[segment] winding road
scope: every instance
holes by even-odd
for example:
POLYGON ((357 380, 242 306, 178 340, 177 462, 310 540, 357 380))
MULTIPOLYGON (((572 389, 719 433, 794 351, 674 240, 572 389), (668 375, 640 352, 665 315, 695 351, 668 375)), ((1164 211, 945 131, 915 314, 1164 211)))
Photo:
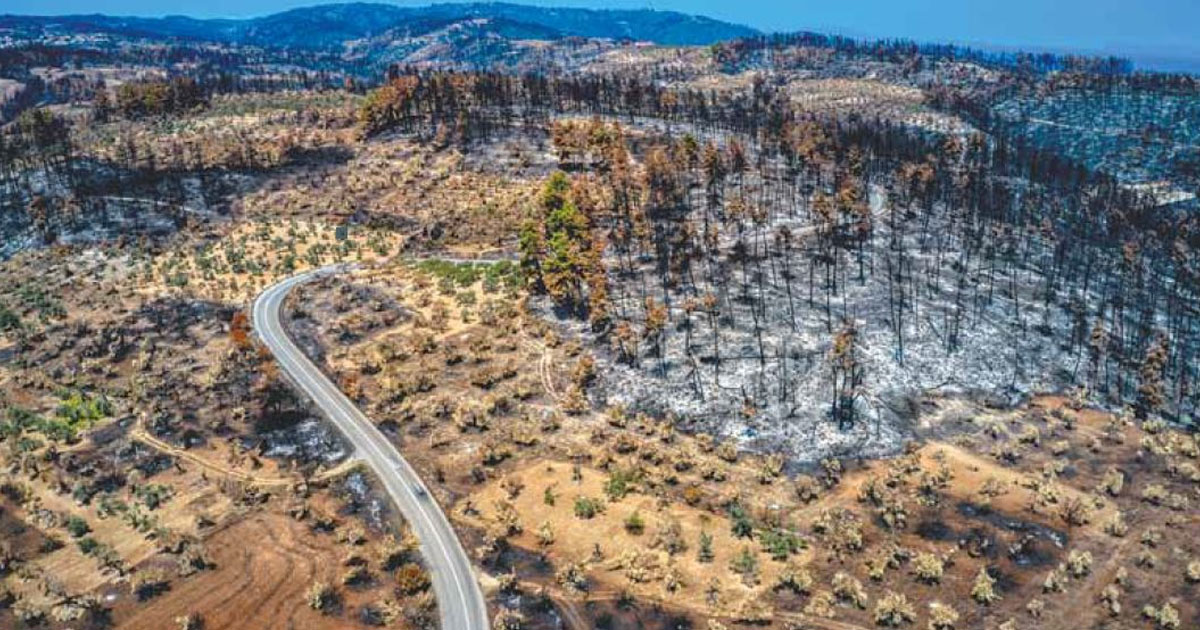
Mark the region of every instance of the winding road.
POLYGON ((286 375, 312 399, 353 445, 359 458, 371 467, 420 540, 422 552, 430 571, 440 613, 442 630, 489 630, 486 604, 471 564, 447 517, 429 493, 414 470, 388 439, 303 353, 287 335, 280 318, 283 302, 291 289, 318 276, 336 273, 344 269, 344 265, 333 265, 293 276, 266 289, 254 302, 252 312, 254 329, 275 358, 286 375))

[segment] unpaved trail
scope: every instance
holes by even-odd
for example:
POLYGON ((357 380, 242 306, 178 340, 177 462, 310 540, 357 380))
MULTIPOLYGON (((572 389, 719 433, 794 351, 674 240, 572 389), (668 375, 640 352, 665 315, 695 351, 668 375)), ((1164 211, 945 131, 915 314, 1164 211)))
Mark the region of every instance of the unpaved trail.
MULTIPOLYGON (((217 463, 185 449, 178 448, 151 435, 139 426, 130 432, 131 439, 141 442, 159 451, 222 475, 250 484, 264 486, 287 486, 302 482, 305 480, 298 475, 283 477, 275 477, 264 475, 258 475, 217 463)), ((323 481, 338 477, 352 470, 360 463, 351 457, 334 468, 326 469, 311 479, 315 481, 323 481)))

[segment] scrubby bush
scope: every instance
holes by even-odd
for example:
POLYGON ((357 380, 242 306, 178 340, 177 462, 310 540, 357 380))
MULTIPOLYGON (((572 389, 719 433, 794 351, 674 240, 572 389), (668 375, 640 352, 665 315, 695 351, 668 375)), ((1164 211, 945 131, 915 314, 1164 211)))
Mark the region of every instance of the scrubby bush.
POLYGON ((928 630, 953 630, 959 619, 960 615, 952 606, 935 601, 929 604, 929 615, 928 630))
POLYGON ((780 573, 775 584, 775 589, 785 589, 790 590, 797 594, 806 594, 810 592, 814 582, 813 578, 806 568, 797 565, 791 562, 789 562, 780 573))
POLYGON ((794 486, 796 496, 802 503, 810 503, 818 499, 820 495, 820 487, 817 481, 809 475, 801 474, 795 479, 794 486))
POLYGON ((911 623, 917 615, 914 608, 905 595, 889 591, 877 601, 874 611, 874 619, 876 624, 887 627, 898 627, 911 623))
POLYGON ((868 599, 868 595, 866 590, 858 579, 844 572, 837 572, 832 579, 833 594, 840 600, 850 603, 861 609, 866 609, 868 599))
POLYGON ((1163 505, 1169 497, 1169 493, 1165 487, 1160 484, 1152 484, 1143 489, 1142 499, 1157 506, 1163 505))
POLYGON ((919 581, 929 584, 934 584, 939 583, 944 573, 944 563, 939 557, 931 553, 920 553, 915 559, 913 563, 913 573, 919 581))
POLYGON ((577 563, 568 563, 559 569, 555 575, 556 582, 563 587, 569 592, 585 592, 588 588, 588 584, 586 574, 583 567, 577 563))
POLYGON ((1076 578, 1080 578, 1084 577, 1090 573, 1092 564, 1092 555, 1086 551, 1081 552, 1077 550, 1073 550, 1068 554, 1067 563, 1071 576, 1076 578))
POLYGON ((1108 610, 1110 615, 1115 617, 1119 615, 1122 609, 1120 598, 1121 592, 1116 584, 1110 584, 1103 589, 1100 596, 1100 600, 1108 610))
POLYGON ((744 583, 751 585, 758 583, 759 575, 759 566, 757 556, 749 547, 744 547, 740 553, 736 554, 730 563, 730 569, 741 577, 744 583))
POLYGON ((750 538, 753 533, 753 523, 749 515, 740 503, 734 502, 729 506, 729 513, 731 520, 731 532, 735 537, 742 538, 750 538))
POLYGON ((1113 514, 1104 524, 1103 528, 1106 533, 1115 537, 1124 537, 1128 532, 1129 528, 1121 511, 1117 510, 1113 514))
POLYGON ((555 537, 549 521, 543 521, 536 531, 536 537, 540 546, 551 546, 555 541, 555 537))
POLYGON ((130 585, 131 593, 136 596, 139 601, 144 601, 152 598, 160 594, 166 590, 168 586, 168 581, 165 575, 161 571, 152 570, 142 570, 135 574, 130 581, 130 585))
POLYGON ((525 627, 524 622, 524 616, 518 612, 506 610, 500 613, 496 616, 492 626, 493 630, 521 630, 525 627))
POLYGON ((1001 598, 994 591, 995 580, 988 572, 986 567, 981 567, 975 579, 971 592, 971 597, 981 604, 989 605, 1001 598))
POLYGON ((1156 608, 1151 605, 1146 605, 1143 609, 1143 616, 1155 622, 1157 628, 1161 630, 1179 630, 1182 626, 1179 612, 1170 602, 1166 602, 1160 607, 1156 608))
POLYGON ((661 548, 669 554, 673 556, 682 553, 687 550, 687 545, 683 537, 682 525, 677 519, 671 518, 660 524, 655 533, 651 543, 651 548, 661 548))
POLYGON ((1185 571, 1185 578, 1187 582, 1193 584, 1200 583, 1200 561, 1192 561, 1187 564, 1185 571))
POLYGON ((760 533, 760 542, 763 550, 771 556, 773 560, 782 562, 786 560, 793 554, 804 548, 804 541, 791 531, 780 529, 768 529, 760 533))
POLYGON ((731 617, 737 622, 741 624, 764 625, 770 623, 773 617, 772 611, 769 605, 754 594, 751 594, 736 605, 732 611, 731 617))
POLYGON ((1073 497, 1062 504, 1060 511, 1060 515, 1064 522, 1069 526, 1076 527, 1088 524, 1091 520, 1092 516, 1094 510, 1088 502, 1082 498, 1078 497, 1073 497))
POLYGON ((706 532, 702 531, 699 538, 698 553, 698 561, 702 563, 707 563, 712 562, 714 557, 712 536, 706 532))
POLYGON ((65 527, 70 535, 74 538, 78 539, 83 537, 90 533, 91 529, 87 522, 82 517, 76 516, 70 516, 66 522, 65 527))
POLYGON ((645 522, 639 511, 634 510, 624 521, 624 527, 627 532, 633 535, 640 535, 644 532, 645 526, 645 522))
POLYGON ((1114 497, 1118 496, 1122 492, 1124 485, 1124 474, 1116 468, 1110 467, 1105 472, 1099 485, 1098 489, 1114 497))
POLYGON ((575 499, 573 511, 576 517, 582 519, 590 519, 604 511, 604 503, 600 500, 584 496, 580 496, 575 499))
POLYGON ((639 476, 635 470, 614 470, 611 474, 605 485, 605 494, 609 497, 610 501, 619 501, 632 491, 635 483, 639 480, 639 476))
POLYGON ((398 569, 395 577, 397 589, 402 593, 409 595, 413 595, 424 591, 428 589, 430 585, 430 577, 427 571, 419 565, 412 563, 407 563, 398 569))
POLYGON ((835 607, 836 601, 835 595, 829 591, 822 590, 815 593, 811 597, 803 610, 804 614, 815 617, 831 619, 836 616, 836 611, 835 607))
POLYGON ((338 598, 335 590, 329 584, 318 581, 312 584, 305 594, 305 600, 307 605, 314 610, 325 614, 329 614, 335 606, 338 598))
POLYGON ((1068 579, 1064 566, 1060 565, 1049 572, 1043 582, 1043 592, 1047 593, 1064 592, 1068 579))
POLYGON ((350 567, 343 575, 341 580, 344 585, 355 585, 367 583, 372 579, 369 571, 366 566, 359 564, 350 567))

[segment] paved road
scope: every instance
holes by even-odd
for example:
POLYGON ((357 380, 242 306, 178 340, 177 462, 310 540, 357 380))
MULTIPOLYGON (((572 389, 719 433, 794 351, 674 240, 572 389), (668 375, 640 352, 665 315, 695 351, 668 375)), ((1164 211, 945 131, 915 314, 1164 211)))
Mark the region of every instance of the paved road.
POLYGON ((432 575, 432 582, 441 615, 441 630, 489 630, 486 605, 469 560, 451 525, 442 510, 427 492, 418 476, 392 444, 362 412, 299 350, 286 333, 280 319, 282 304, 290 289, 319 275, 335 273, 343 267, 334 265, 294 276, 266 289, 253 303, 253 323, 258 335, 274 355, 283 370, 323 411, 353 445, 359 457, 373 469, 421 542, 422 552, 432 575))

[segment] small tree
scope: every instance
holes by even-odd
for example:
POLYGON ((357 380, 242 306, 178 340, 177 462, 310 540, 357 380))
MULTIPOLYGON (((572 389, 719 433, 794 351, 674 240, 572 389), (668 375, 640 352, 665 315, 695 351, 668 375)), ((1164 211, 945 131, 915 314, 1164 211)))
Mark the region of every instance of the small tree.
POLYGON ((861 609, 866 609, 868 598, 866 590, 858 579, 844 572, 837 572, 832 579, 833 594, 840 600, 849 602, 861 609))
POLYGON ((1139 369, 1139 376, 1138 399, 1135 408, 1138 417, 1144 419, 1163 405, 1166 400, 1166 390, 1163 380, 1163 372, 1169 357, 1168 338, 1160 333, 1154 342, 1150 346, 1139 369))
POLYGON ((166 590, 168 586, 168 580, 162 572, 151 569, 138 571, 130 581, 130 585, 131 593, 137 597, 140 601, 144 601, 153 598, 166 590))
POLYGON ((324 614, 329 614, 335 606, 337 601, 337 594, 332 586, 325 582, 315 581, 306 592, 305 597, 305 601, 310 608, 324 614))
POLYGON ((397 588, 403 593, 407 595, 413 595, 424 591, 428 589, 431 584, 429 574, 422 567, 414 563, 408 563, 399 568, 396 573, 396 580, 397 588))
POLYGON ((544 546, 551 546, 555 541, 555 537, 550 523, 547 519, 540 524, 536 531, 536 535, 539 545, 544 546))
POLYGON ((1151 605, 1146 605, 1143 610, 1143 616, 1155 622, 1157 628, 1161 630, 1179 630, 1182 626, 1179 612, 1170 602, 1166 602, 1160 607, 1156 608, 1151 605))
POLYGON ((1086 576, 1090 573, 1092 564, 1092 555, 1086 551, 1081 552, 1077 550, 1073 550, 1068 554, 1067 565, 1073 578, 1081 578, 1086 576))
POLYGON ((72 537, 77 539, 85 536, 91 532, 91 528, 83 518, 78 516, 72 516, 68 518, 65 526, 68 532, 72 537))
POLYGON ((506 610, 497 615, 493 623, 493 630, 522 630, 524 627, 524 618, 519 612, 509 611, 506 610))
POLYGON ((744 547, 740 553, 735 556, 730 565, 731 570, 741 576, 744 583, 748 585, 757 584, 759 579, 758 571, 759 567, 757 556, 749 547, 744 547))
POLYGON ((230 338, 234 345, 239 350, 244 350, 248 349, 253 345, 250 339, 250 328, 247 315, 244 311, 240 310, 235 312, 230 321, 230 338))
POLYGON ((855 418, 855 406, 862 385, 864 370, 857 357, 857 329, 848 321, 834 338, 828 360, 832 383, 832 396, 830 416, 839 426, 844 428, 853 425, 855 418))
POLYGON ((753 531, 753 523, 745 509, 739 503, 735 502, 730 505, 729 511, 732 522, 731 525, 731 531, 734 536, 740 538, 748 538, 752 537, 753 531))
POLYGON ((781 562, 786 561, 791 555, 804 547, 804 541, 791 531, 780 529, 769 529, 761 532, 760 540, 763 550, 771 556, 773 560, 781 562))
POLYGON ((590 519, 604 511, 604 504, 601 500, 579 495, 574 502, 574 514, 577 518, 584 519, 590 519))
POLYGON ((698 552, 698 561, 702 563, 709 563, 713 561, 714 557, 712 536, 706 532, 701 531, 699 539, 698 552))
POLYGON ((1192 561, 1187 564, 1185 572, 1185 578, 1188 583, 1196 584, 1200 582, 1200 561, 1192 561))
POLYGON ((627 532, 633 535, 640 535, 644 532, 645 526, 644 520, 640 514, 640 512, 635 510, 625 520, 624 527, 627 532))
POLYGON ((889 591, 876 604, 874 611, 874 620, 879 625, 889 627, 897 627, 911 623, 916 618, 916 611, 905 595, 889 591))
POLYGON ((799 594, 806 594, 810 592, 814 583, 812 576, 805 568, 789 562, 780 573, 776 585, 776 589, 787 589, 799 594))
POLYGON ((960 615, 952 606, 938 602, 933 602, 929 605, 930 610, 928 630, 952 630, 959 619, 960 615))
POLYGON ((940 581, 944 573, 944 563, 940 558, 931 553, 921 553, 915 559, 913 565, 913 573, 919 581, 929 584, 936 584, 940 581))
POLYGON ((981 604, 988 605, 1000 599, 994 590, 995 579, 990 576, 986 567, 981 567, 975 579, 971 592, 971 597, 981 604))

